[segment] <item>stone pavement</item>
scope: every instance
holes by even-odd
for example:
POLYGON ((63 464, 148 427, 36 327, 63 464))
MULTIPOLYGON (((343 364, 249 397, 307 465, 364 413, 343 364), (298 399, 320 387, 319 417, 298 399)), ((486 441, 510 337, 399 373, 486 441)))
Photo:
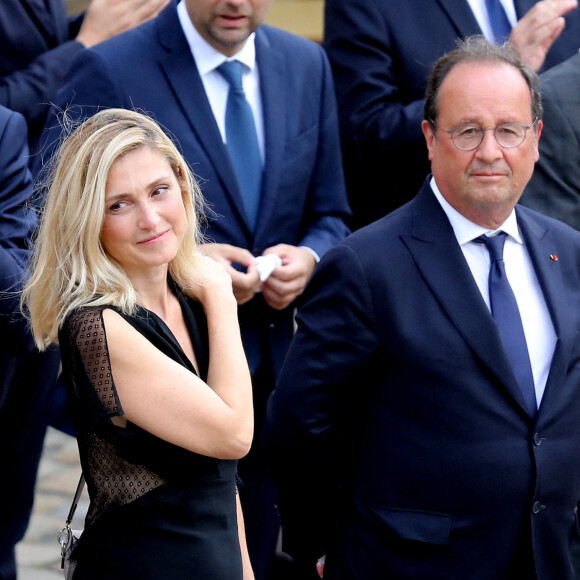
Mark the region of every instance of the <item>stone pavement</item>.
MULTIPOLYGON (((27 533, 22 542, 17 546, 18 580, 62 580, 63 576, 60 567, 60 551, 57 539, 58 532, 64 525, 76 488, 80 474, 80 468, 76 440, 72 437, 49 427, 45 441, 43 453, 39 469, 33 513, 27 533)), ((82 528, 84 518, 88 505, 88 497, 85 489, 73 521, 73 528, 82 528)))

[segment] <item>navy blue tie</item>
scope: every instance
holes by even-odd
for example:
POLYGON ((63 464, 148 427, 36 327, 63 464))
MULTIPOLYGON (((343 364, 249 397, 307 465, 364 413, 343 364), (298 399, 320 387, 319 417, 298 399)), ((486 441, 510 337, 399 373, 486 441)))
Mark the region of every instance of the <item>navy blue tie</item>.
POLYGON ((225 119, 226 139, 226 144, 238 182, 250 227, 253 231, 256 221, 259 205, 262 175, 262 161, 253 114, 244 92, 242 82, 242 63, 234 60, 225 62, 216 69, 226 80, 230 86, 228 94, 225 119))
POLYGON ((537 406, 534 383, 531 365, 519 309, 512 289, 507 278, 503 256, 503 252, 506 236, 505 232, 501 232, 497 235, 490 237, 484 235, 477 238, 473 241, 485 244, 490 254, 489 292, 491 312, 496 324, 507 355, 531 416, 536 416, 537 406))
POLYGON ((500 1, 501 0, 486 0, 486 5, 493 33, 495 42, 502 45, 509 37, 511 30, 511 26, 504 8, 500 1))

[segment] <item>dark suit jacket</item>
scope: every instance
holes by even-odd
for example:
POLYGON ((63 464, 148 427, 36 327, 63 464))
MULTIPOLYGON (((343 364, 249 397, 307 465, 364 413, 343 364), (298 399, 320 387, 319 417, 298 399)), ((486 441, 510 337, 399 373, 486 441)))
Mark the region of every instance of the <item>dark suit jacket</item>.
POLYGON ((68 20, 65 0, 47 0, 48 10, 43 7, 45 0, 1 0, 0 5, 0 104, 20 113, 24 116, 28 124, 30 150, 34 153, 49 110, 49 104, 55 96, 71 61, 84 48, 79 42, 73 41, 80 26, 80 17, 76 16, 68 20))
POLYGON ((19 313, 19 291, 25 270, 31 230, 35 223, 34 214, 28 211, 26 206, 32 192, 32 181, 28 166, 27 129, 22 116, 0 106, 0 378, 0 438, 3 442, 0 452, 0 465, 4 466, 0 480, 0 578, 10 578, 14 568, 13 548, 25 533, 32 505, 38 464, 42 448, 59 360, 58 351, 39 353, 34 347, 27 323, 19 313))
POLYGON ((542 74, 540 78, 540 86, 544 111, 543 117, 544 125, 539 143, 540 158, 536 165, 533 175, 520 201, 522 204, 563 221, 580 230, 580 54, 576 52, 574 56, 542 74))
MULTIPOLYGON (((397 2, 390 0, 325 0, 325 45, 333 69, 338 101, 348 193, 357 227, 380 217, 411 199, 419 188, 429 170, 427 151, 420 125, 423 118, 423 102, 426 82, 433 64, 443 54, 455 48, 456 39, 482 33, 466 0, 408 0, 397 2)), ((580 47, 580 9, 567 14, 565 30, 549 51, 544 68, 548 68, 572 56, 580 47)), ((536 0, 514 0, 518 17, 525 14, 536 0)))
MULTIPOLYGON (((26 124, 21 115, 0 106, 0 334, 3 338, 4 352, 11 352, 11 346, 17 353, 30 344, 30 336, 26 328, 26 322, 19 316, 14 315, 19 312, 19 291, 28 257, 28 247, 31 233, 36 221, 34 212, 27 210, 27 205, 32 193, 32 179, 28 166, 28 148, 26 142, 26 124)), ((3 385, 0 391, 0 408, 6 393, 7 385, 3 385)))
MULTIPOLYGON (((76 118, 92 115, 98 107, 136 108, 151 114, 177 141, 185 157, 200 180, 203 193, 214 212, 206 232, 211 240, 248 249, 256 255, 278 243, 308 246, 321 256, 348 233, 345 221, 349 214, 342 171, 334 92, 330 70, 323 50, 316 43, 265 25, 256 32, 256 59, 259 67, 264 115, 266 156, 260 208, 254 235, 248 227, 241 198, 231 163, 207 98, 196 66, 178 20, 175 4, 170 4, 156 19, 81 53, 75 62, 56 101, 56 106, 82 105, 69 111, 76 118)), ((268 333, 275 372, 279 369, 292 334, 292 307, 280 312, 270 309, 259 295, 240 309, 242 331, 247 351, 257 350, 260 334, 268 333)), ((49 144, 61 134, 57 128, 46 133, 49 144)), ((49 119, 49 129, 55 122, 49 119)))
POLYGON ((577 540, 575 524, 580 466, 580 233, 563 224, 519 206, 516 216, 555 327, 557 342, 546 387, 535 424, 527 412, 492 319, 444 213, 427 182, 413 201, 378 222, 356 232, 324 256, 305 292, 298 316, 299 326, 269 405, 265 435, 276 474, 289 554, 308 559, 327 552, 327 579, 419 579, 506 580, 535 578, 531 566, 535 565, 538 580, 573 579, 570 548, 577 540))

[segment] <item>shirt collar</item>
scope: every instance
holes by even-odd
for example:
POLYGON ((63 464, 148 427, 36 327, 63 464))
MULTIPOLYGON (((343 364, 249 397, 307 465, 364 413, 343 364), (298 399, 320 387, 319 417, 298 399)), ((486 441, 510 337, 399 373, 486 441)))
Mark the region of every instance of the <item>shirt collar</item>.
POLYGON ((471 241, 483 234, 493 235, 501 231, 505 232, 520 244, 524 244, 518 227, 515 208, 500 227, 494 230, 490 230, 471 221, 464 216, 449 204, 439 190, 434 177, 431 178, 430 184, 433 191, 442 208, 449 220, 459 244, 462 245, 471 241))
POLYGON ((227 60, 238 60, 251 70, 255 67, 255 33, 252 33, 248 38, 242 49, 232 58, 227 57, 207 43, 199 33, 191 21, 187 11, 186 2, 182 1, 177 6, 178 16, 184 33, 197 66, 199 72, 202 76, 210 72, 227 60))

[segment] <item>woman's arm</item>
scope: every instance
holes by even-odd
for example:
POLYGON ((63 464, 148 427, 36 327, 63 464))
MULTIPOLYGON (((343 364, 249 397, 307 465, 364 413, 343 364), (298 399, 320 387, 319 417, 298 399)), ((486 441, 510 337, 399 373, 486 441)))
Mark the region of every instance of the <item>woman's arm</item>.
POLYGON ((231 288, 231 280, 223 266, 206 257, 202 262, 202 266, 194 294, 204 307, 208 321, 210 359, 207 384, 186 368, 166 356, 115 311, 106 308, 103 313, 113 380, 127 419, 151 433, 167 441, 200 454, 227 459, 237 459, 244 456, 250 448, 253 432, 253 414, 250 376, 241 340, 237 316, 237 304, 231 288))

